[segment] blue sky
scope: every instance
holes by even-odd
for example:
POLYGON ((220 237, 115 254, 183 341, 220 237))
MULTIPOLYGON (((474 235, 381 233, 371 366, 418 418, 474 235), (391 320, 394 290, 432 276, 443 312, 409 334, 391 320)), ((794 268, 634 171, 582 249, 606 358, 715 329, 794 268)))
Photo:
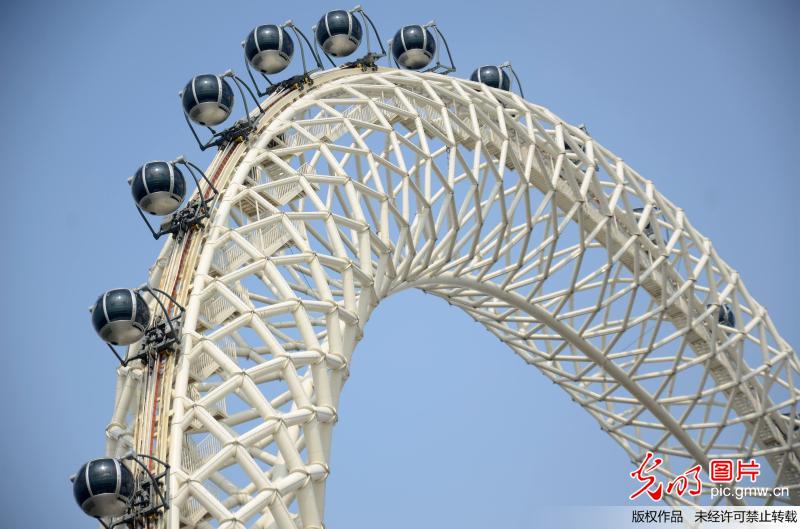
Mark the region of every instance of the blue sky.
MULTIPOLYGON (((85 460, 103 453, 103 431, 113 404, 115 362, 92 330, 86 309, 103 289, 141 284, 159 249, 137 217, 125 180, 143 161, 186 156, 203 167, 212 154, 199 152, 185 126, 176 94, 193 74, 243 68, 240 41, 254 25, 292 20, 306 30, 328 9, 352 6, 327 2, 184 1, 158 2, 32 2, 3 6, 0 41, 3 192, 1 346, 8 375, 0 390, 5 422, 0 439, 4 478, 2 524, 16 529, 93 527, 73 503, 68 477, 85 460)), ((795 1, 675 1, 469 2, 408 0, 364 4, 386 40, 402 25, 436 19, 450 42, 460 77, 468 77, 475 65, 513 60, 528 97, 574 123, 586 123, 591 133, 649 179, 685 213, 743 278, 751 293, 766 307, 786 340, 799 344, 797 263, 800 251, 796 208, 800 187, 797 162, 800 61, 800 8, 795 1)), ((528 528, 551 505, 624 505, 632 485, 624 453, 563 393, 461 313, 422 293, 406 292, 387 300, 369 324, 342 399, 329 484, 327 527, 528 528), (394 478, 378 485, 363 481, 377 466, 394 478), (425 361, 413 366, 402 358, 410 352, 425 361)))

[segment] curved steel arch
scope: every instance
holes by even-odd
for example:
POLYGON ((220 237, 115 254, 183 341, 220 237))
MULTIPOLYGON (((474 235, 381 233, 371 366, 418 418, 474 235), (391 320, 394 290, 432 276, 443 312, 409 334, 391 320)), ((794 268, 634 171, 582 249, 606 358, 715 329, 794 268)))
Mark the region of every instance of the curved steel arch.
MULTIPOLYGON (((763 464, 762 479, 790 487, 790 497, 767 500, 800 502, 800 446, 796 423, 798 359, 738 277, 680 210, 620 159, 581 130, 513 94, 446 76, 382 69, 377 72, 329 71, 318 76, 310 90, 282 92, 265 100, 268 109, 250 140, 221 149, 207 172, 223 193, 205 227, 165 246, 148 280, 188 304, 180 354, 161 357, 152 368, 121 368, 114 416, 107 430, 110 455, 131 449, 167 458, 172 466, 172 508, 161 524, 171 529, 182 527, 322 527, 329 450, 339 397, 353 352, 370 314, 383 298, 404 288, 420 288, 464 309, 524 359, 566 390, 637 463, 649 449, 665 459, 661 477, 671 478, 697 463, 706 468, 710 457, 758 458, 763 464), (721 305, 731 307, 735 322, 718 317, 721 305)), ((667 499, 673 503, 700 501, 686 497, 667 499)))

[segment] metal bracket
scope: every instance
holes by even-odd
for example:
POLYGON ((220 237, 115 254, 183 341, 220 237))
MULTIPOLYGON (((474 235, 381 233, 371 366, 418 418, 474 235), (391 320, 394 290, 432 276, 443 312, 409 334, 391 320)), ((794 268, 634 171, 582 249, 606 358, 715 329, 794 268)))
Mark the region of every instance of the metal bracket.
POLYGON ((435 55, 436 64, 430 68, 422 71, 427 72, 431 72, 446 75, 456 71, 456 69, 449 46, 443 34, 439 29, 434 19, 422 27, 426 29, 431 28, 434 30, 445 47, 449 62, 449 66, 441 63, 440 56, 440 47, 437 45, 435 55))

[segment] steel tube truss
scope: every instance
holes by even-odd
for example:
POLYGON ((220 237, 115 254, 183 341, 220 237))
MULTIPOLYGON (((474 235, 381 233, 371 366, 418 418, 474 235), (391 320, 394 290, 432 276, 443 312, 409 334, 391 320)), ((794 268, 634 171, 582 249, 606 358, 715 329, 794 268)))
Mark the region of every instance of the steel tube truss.
MULTIPOLYGON (((221 193, 206 226, 178 242, 169 241, 151 272, 150 284, 173 294, 187 307, 180 354, 162 358, 149 370, 122 368, 107 450, 113 455, 131 448, 168 459, 171 469, 171 509, 160 523, 167 528, 322 528, 332 429, 352 356, 373 310, 392 292, 419 287, 463 309, 528 363, 565 390, 638 463, 648 450, 665 459, 661 479, 669 479, 698 463, 705 468, 712 457, 755 458, 763 464, 760 485, 788 486, 791 496, 766 501, 800 503, 800 443, 796 429, 798 358, 735 272, 717 254, 709 240, 692 227, 686 215, 629 166, 580 129, 512 93, 445 76, 383 69, 377 72, 331 71, 317 75, 313 87, 271 95, 250 141, 222 149, 207 172, 221 193)), ((709 498, 668 498, 678 504, 709 498)))

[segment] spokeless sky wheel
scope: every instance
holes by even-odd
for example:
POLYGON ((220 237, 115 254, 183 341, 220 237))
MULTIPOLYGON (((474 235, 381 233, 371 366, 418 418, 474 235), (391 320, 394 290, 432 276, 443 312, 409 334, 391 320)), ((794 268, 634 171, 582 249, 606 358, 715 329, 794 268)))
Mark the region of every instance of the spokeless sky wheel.
POLYGON ((221 194, 204 225, 166 243, 148 281, 186 306, 178 354, 160 354, 152 367, 130 365, 120 370, 116 407, 109 430, 108 454, 145 453, 169 462, 171 506, 157 527, 321 528, 329 455, 339 396, 364 326, 383 298, 403 289, 419 288, 461 307, 539 371, 558 384, 638 463, 649 450, 664 458, 661 478, 669 479, 698 462, 705 468, 715 454, 761 461, 763 483, 790 486, 790 503, 800 502, 796 416, 798 367, 797 355, 780 337, 765 310, 749 295, 740 277, 717 255, 710 241, 694 229, 685 214, 636 172, 583 131, 513 93, 438 74, 384 69, 372 72, 342 69, 316 75, 313 89, 289 90, 265 101, 265 112, 247 142, 227 144, 205 173, 221 194))
MULTIPOLYGON (((220 147, 207 172, 183 158, 145 163, 129 181, 137 210, 154 238, 169 237, 144 286, 106 291, 91 308, 93 326, 120 362, 114 415, 107 429, 107 455, 83 465, 72 479, 77 503, 107 528, 322 529, 325 489, 339 398, 356 347, 372 312, 391 294, 411 287, 423 290, 461 308, 571 396, 638 463, 654 454, 664 462, 657 471, 665 482, 696 466, 706 471, 715 456, 761 463, 760 487, 787 487, 788 496, 770 496, 763 502, 800 504, 800 443, 796 388, 800 362, 737 275, 673 203, 580 127, 568 125, 545 108, 526 102, 511 63, 478 67, 469 81, 446 76, 456 69, 446 39, 435 22, 401 28, 388 46, 397 69, 376 67, 385 52, 376 27, 360 6, 326 13, 314 29, 314 45, 292 21, 255 27, 243 44, 250 86, 233 72, 194 76, 181 93, 184 117, 200 149, 220 147), (245 115, 219 132, 211 127, 230 121, 235 94, 228 81, 235 83, 245 115), (288 69, 293 55, 300 55, 303 72, 274 83, 267 76, 288 69), (332 63, 359 50, 363 36, 365 56, 323 72, 320 52, 332 63), (185 206, 186 182, 180 164, 196 185, 185 206), (208 127, 211 137, 203 143, 191 122, 208 127), (156 230, 145 213, 164 217, 156 230), (252 68, 270 85, 259 90, 252 68), (511 72, 519 94, 511 91, 511 72)), ((709 497, 666 495, 669 504, 710 503, 709 497)))

